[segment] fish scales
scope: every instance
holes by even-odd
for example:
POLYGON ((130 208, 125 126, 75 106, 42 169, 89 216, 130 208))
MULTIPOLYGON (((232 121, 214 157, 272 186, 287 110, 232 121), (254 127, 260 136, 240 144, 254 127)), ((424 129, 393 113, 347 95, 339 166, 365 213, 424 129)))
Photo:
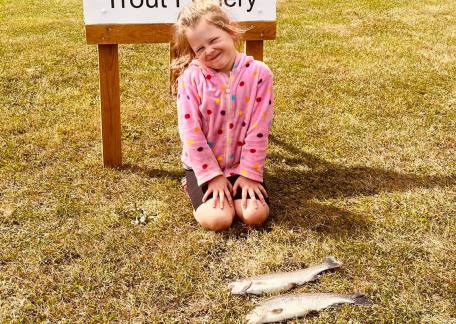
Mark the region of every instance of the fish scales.
POLYGON ((231 293, 234 294, 252 294, 259 295, 268 293, 281 292, 289 290, 293 288, 318 279, 318 276, 321 272, 339 267, 343 264, 330 255, 324 259, 322 263, 317 265, 311 266, 305 269, 291 272, 282 272, 271 274, 257 276, 240 280, 230 283, 231 293))
POLYGON ((338 306, 342 304, 370 305, 371 301, 363 294, 355 294, 349 295, 326 293, 307 293, 305 294, 297 294, 281 296, 267 300, 252 310, 247 316, 248 324, 258 324, 276 322, 302 317, 312 312, 318 312, 324 309, 338 306))

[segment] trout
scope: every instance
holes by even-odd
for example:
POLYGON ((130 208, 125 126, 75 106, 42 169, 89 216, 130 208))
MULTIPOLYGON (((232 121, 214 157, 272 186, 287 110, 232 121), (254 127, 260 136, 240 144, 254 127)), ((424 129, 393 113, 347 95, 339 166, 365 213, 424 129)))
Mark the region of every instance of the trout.
POLYGON ((345 295, 328 293, 306 293, 304 294, 297 294, 281 296, 267 300, 252 310, 246 317, 248 324, 257 324, 284 321, 290 319, 295 319, 304 316, 309 313, 314 312, 318 312, 327 308, 333 308, 345 303, 360 305, 372 305, 371 301, 366 296, 362 294, 345 295))
POLYGON ((327 256, 324 260, 322 264, 312 266, 301 270, 290 272, 281 272, 244 279, 230 283, 229 286, 232 294, 242 295, 247 294, 252 294, 259 295, 267 293, 280 292, 288 291, 293 288, 318 279, 320 273, 327 270, 340 267, 343 264, 331 256, 327 256))

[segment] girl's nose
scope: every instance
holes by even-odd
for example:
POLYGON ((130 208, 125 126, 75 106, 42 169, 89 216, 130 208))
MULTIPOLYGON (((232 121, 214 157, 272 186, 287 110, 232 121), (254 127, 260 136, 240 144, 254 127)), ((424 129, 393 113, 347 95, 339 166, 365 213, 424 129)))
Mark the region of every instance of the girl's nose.
POLYGON ((206 48, 206 57, 211 58, 212 54, 213 56, 214 50, 211 46, 210 46, 206 48))

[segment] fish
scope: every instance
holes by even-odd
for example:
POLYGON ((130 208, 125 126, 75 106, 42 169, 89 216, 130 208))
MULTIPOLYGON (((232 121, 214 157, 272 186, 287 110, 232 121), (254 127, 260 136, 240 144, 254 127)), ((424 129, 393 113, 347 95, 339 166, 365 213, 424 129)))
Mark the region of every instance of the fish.
POLYGON ((366 295, 362 294, 351 294, 314 293, 306 293, 302 294, 292 294, 275 297, 265 301, 261 304, 253 309, 246 317, 248 324, 256 324, 278 322, 305 316, 310 313, 318 312, 327 308, 334 308, 342 304, 371 305, 372 303, 366 295))
POLYGON ((337 268, 343 264, 332 256, 327 256, 321 264, 308 267, 308 268, 290 272, 282 272, 258 276, 239 280, 230 283, 229 286, 232 295, 241 295, 250 294, 259 295, 278 292, 284 292, 293 288, 318 279, 320 273, 327 270, 337 268))

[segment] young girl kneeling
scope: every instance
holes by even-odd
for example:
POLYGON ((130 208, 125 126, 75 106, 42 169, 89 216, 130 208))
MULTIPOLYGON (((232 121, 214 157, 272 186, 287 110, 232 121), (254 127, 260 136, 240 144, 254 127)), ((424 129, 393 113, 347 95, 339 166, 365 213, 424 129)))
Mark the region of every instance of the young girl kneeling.
POLYGON ((215 1, 207 0, 194 0, 181 11, 175 26, 175 49, 178 55, 171 65, 179 76, 177 89, 178 121, 180 137, 183 144, 182 159, 184 164, 186 179, 186 190, 191 200, 196 220, 205 228, 216 231, 224 230, 230 227, 236 215, 246 224, 262 224, 269 216, 269 198, 263 182, 263 171, 273 111, 272 72, 265 64, 237 51, 235 45, 244 31, 233 24, 215 1))

